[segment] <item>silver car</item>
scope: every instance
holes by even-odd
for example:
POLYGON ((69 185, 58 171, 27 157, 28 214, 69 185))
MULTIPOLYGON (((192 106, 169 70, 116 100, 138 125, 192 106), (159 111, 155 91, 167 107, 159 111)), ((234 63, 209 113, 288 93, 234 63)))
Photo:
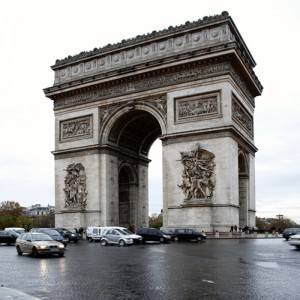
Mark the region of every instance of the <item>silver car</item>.
POLYGON ((36 257, 43 254, 57 255, 61 257, 64 256, 65 246, 61 242, 55 241, 52 237, 45 233, 30 232, 28 233, 24 233, 19 236, 16 241, 15 244, 18 255, 22 255, 23 253, 27 253, 36 257))
POLYGON ((133 240, 130 235, 126 234, 126 233, 119 230, 113 229, 107 229, 104 233, 104 234, 101 240, 101 245, 106 246, 110 244, 113 245, 125 246, 134 244, 133 243, 133 240))

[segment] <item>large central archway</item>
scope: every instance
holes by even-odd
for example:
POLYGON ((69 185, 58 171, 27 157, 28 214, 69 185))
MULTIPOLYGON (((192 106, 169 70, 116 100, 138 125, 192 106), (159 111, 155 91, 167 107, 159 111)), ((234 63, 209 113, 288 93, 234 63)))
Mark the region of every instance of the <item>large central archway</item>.
MULTIPOLYGON (((150 161, 148 158, 150 148, 154 141, 161 135, 162 131, 159 122, 150 112, 153 108, 145 106, 133 110, 132 105, 128 111, 128 105, 114 114, 109 115, 109 121, 103 127, 103 131, 108 133, 104 136, 102 143, 112 149, 116 149, 115 156, 118 161, 118 187, 119 193, 115 203, 111 200, 111 204, 119 211, 110 219, 110 223, 129 228, 134 231, 137 227, 147 225, 148 199, 148 164, 150 161), (140 167, 144 169, 142 176, 139 171, 140 167), (143 194, 143 199, 139 198, 143 194)), ((157 111, 153 113, 160 119, 157 111)), ((111 153, 115 152, 111 149, 111 153)))
POLYGON ((56 226, 68 228, 94 226, 120 225, 132 228, 148 225, 148 179, 149 151, 154 141, 159 138, 162 142, 163 220, 165 227, 183 227, 212 232, 217 230, 228 232, 232 225, 255 225, 255 153, 253 120, 256 96, 261 95, 262 87, 253 70, 256 63, 228 13, 224 13, 145 35, 57 61, 52 68, 55 72, 54 86, 44 89, 45 95, 54 101, 55 125, 55 192, 56 226))

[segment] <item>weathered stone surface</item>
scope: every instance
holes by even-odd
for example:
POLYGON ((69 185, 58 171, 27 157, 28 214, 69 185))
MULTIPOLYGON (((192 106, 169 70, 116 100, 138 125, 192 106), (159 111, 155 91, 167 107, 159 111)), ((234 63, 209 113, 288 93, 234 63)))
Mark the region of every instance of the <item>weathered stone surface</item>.
POLYGON ((262 87, 253 70, 255 62, 229 15, 222 14, 135 38, 57 61, 52 68, 55 72, 54 86, 44 89, 46 96, 53 100, 55 116, 55 177, 56 225, 66 227, 118 225, 134 228, 148 225, 148 153, 153 142, 158 138, 162 139, 163 163, 163 210, 165 227, 188 227, 206 231, 229 231, 231 225, 255 225, 255 153, 253 121, 255 97, 261 94, 262 87), (66 168, 72 164, 81 164, 85 170, 87 196, 85 205, 80 207, 65 205, 65 189, 66 168))

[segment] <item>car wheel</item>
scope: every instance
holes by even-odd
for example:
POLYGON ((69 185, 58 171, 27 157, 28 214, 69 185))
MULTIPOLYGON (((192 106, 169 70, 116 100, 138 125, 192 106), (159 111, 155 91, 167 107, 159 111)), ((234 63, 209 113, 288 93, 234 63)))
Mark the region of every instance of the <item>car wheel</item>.
POLYGON ((20 257, 23 253, 20 248, 21 247, 17 246, 17 252, 19 256, 20 254, 20 257))
POLYGON ((202 238, 201 237, 197 237, 197 240, 198 242, 202 240, 202 238))
POLYGON ((89 237, 88 240, 89 242, 93 242, 93 238, 91 237, 89 237))
POLYGON ((66 238, 68 244, 69 243, 71 242, 70 238, 66 238))
POLYGON ((58 255, 59 257, 63 257, 64 255, 64 253, 59 253, 58 255))
POLYGON ((175 237, 174 240, 176 242, 178 242, 179 238, 178 240, 178 237, 175 237))
POLYGON ((74 243, 78 243, 78 240, 74 240, 74 243))
POLYGON ((124 246, 122 247, 126 246, 126 244, 124 240, 120 240, 119 242, 119 246, 124 246))
POLYGON ((37 258, 39 256, 38 253, 38 252, 36 248, 33 248, 32 253, 33 257, 37 258))
POLYGON ((107 246, 108 244, 106 240, 104 239, 101 240, 101 245, 103 246, 107 246))
POLYGON ((164 243, 165 241, 166 240, 162 237, 159 239, 160 243, 164 243))

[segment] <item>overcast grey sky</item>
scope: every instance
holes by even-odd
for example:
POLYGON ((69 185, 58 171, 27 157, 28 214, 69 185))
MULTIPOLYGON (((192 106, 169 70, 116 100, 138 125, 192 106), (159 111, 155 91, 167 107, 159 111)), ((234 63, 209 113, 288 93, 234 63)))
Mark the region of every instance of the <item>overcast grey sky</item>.
MULTIPOLYGON (((0 99, 1 103, 0 118, 1 125, 0 172, 1 187, 0 202, 9 200, 18 202, 25 207, 36 203, 54 205, 54 159, 51 153, 54 148, 54 118, 52 101, 44 96, 43 89, 52 85, 54 81, 54 73, 50 68, 56 60, 114 43, 143 34, 200 19, 206 16, 219 14, 223 11, 228 11, 257 63, 255 72, 264 87, 262 96, 256 98, 255 121, 255 145, 259 150, 256 155, 256 199, 257 217, 275 217, 281 214, 300 223, 300 163, 300 115, 299 87, 300 83, 300 0, 260 0, 244 1, 236 0, 218 1, 184 0, 162 1, 154 0, 146 2, 135 0, 96 1, 90 0, 81 1, 73 0, 11 0, 0 2, 0 40, 1 68, 0 99)), ((159 212, 162 207, 161 176, 161 146, 159 141, 153 145, 150 155, 152 162, 150 168, 150 213, 159 212)))

